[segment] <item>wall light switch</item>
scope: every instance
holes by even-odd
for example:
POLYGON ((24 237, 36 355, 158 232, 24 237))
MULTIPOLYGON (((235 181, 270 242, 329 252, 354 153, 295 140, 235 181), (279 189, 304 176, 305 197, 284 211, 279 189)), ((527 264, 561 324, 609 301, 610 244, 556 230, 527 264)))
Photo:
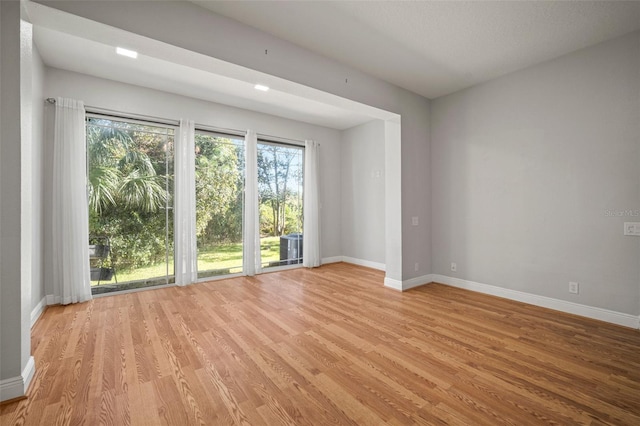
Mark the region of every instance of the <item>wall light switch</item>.
POLYGON ((419 222, 418 216, 413 216, 412 219, 412 225, 414 226, 418 226, 419 222))
POLYGON ((624 235, 631 236, 640 236, 640 222, 625 222, 624 225, 624 235))

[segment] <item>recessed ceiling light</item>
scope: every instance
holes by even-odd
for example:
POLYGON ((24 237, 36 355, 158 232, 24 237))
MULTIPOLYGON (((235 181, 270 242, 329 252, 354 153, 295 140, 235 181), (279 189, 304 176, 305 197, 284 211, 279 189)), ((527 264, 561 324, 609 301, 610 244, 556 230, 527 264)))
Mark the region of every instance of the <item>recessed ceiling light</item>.
POLYGON ((116 48, 116 53, 120 55, 136 59, 138 55, 139 54, 135 51, 119 47, 116 48))
POLYGON ((269 90, 269 87, 261 84, 257 84, 253 87, 257 90, 263 91, 265 92, 269 90))

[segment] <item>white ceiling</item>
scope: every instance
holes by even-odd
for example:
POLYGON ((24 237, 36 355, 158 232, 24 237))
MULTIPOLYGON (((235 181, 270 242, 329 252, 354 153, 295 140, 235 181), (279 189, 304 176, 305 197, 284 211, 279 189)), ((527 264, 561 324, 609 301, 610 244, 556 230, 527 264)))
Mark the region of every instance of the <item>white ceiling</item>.
POLYGON ((640 29, 640 2, 632 1, 325 1, 193 1, 198 4, 220 14, 252 26, 429 98, 435 98, 624 34, 640 29))
POLYGON ((34 26, 34 42, 44 62, 47 66, 209 101, 336 129, 346 129, 376 119, 391 119, 392 114, 252 70, 172 46, 128 32, 56 10, 37 3, 29 3, 29 16, 34 26), (139 51, 138 59, 131 59, 115 54, 115 46, 125 47, 139 51), (272 87, 267 93, 253 89, 256 82, 272 87))
POLYGON ((227 77, 207 71, 141 54, 136 60, 116 55, 114 46, 101 43, 42 27, 36 27, 34 31, 34 39, 44 63, 48 66, 181 95, 260 112, 332 128, 345 129, 372 120, 372 117, 277 90, 271 90, 267 93, 254 89, 254 83, 227 77))

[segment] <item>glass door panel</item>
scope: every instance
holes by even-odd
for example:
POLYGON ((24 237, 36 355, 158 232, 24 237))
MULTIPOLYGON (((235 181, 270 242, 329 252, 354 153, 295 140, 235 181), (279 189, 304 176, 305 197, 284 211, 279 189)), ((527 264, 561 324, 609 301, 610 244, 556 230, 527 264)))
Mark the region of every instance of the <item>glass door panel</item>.
POLYGON ((244 179, 244 140, 240 138, 201 131, 197 131, 195 137, 196 215, 196 231, 198 251, 197 261, 198 277, 203 278, 242 272, 243 260, 243 211, 244 179))
POLYGON ((142 122, 99 116, 88 116, 86 125, 89 221, 92 290, 94 294, 164 284, 173 282, 173 220, 174 128, 157 126, 142 122))
POLYGON ((258 177, 261 259, 263 268, 302 263, 303 247, 303 166, 304 148, 263 141, 258 142, 258 177))

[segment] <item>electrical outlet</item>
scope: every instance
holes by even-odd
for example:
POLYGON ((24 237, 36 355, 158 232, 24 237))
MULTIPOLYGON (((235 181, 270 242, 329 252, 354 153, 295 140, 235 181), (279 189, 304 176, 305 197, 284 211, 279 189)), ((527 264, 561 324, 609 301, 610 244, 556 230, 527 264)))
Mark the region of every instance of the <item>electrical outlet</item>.
POLYGON ((624 235, 631 236, 640 236, 640 222, 625 222, 624 225, 624 235))
POLYGON ((413 216, 412 219, 412 225, 414 226, 418 226, 419 222, 418 216, 413 216))
POLYGON ((575 282, 569 282, 569 292, 573 294, 578 294, 579 292, 579 283, 575 282))
POLYGON ((414 265, 414 271, 418 271, 419 269, 419 264, 417 261, 414 265))
POLYGON ((451 271, 456 272, 457 270, 457 264, 454 262, 452 262, 451 265, 451 271))

